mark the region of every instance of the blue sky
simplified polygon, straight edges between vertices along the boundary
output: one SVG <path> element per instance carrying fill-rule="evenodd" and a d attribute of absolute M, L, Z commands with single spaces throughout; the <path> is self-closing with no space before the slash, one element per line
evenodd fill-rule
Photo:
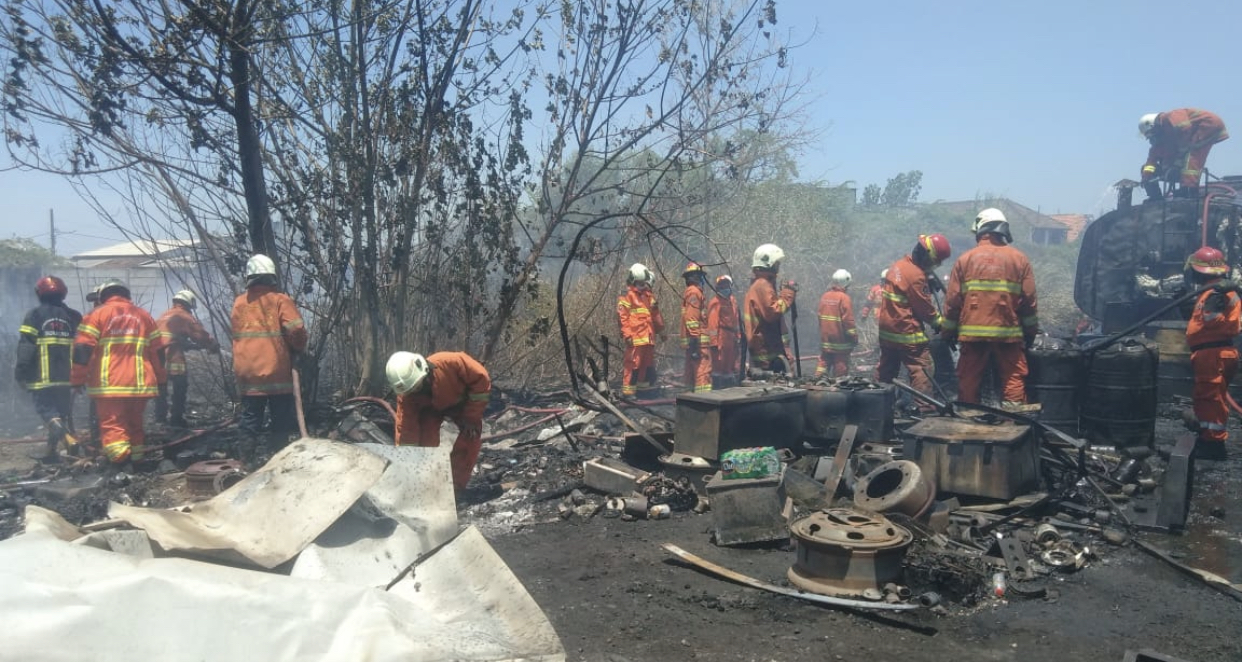
<path fill-rule="evenodd" d="M 1242 174 L 1242 39 L 1242 1 L 1208 0 L 1190 3 L 1100 0 L 1020 2 L 997 0 L 832 2 L 828 0 L 777 0 L 778 26 L 792 43 L 807 42 L 793 53 L 791 64 L 809 76 L 806 123 L 821 136 L 800 158 L 802 179 L 883 184 L 892 174 L 915 169 L 924 171 L 922 201 L 967 199 L 997 193 L 1048 213 L 1101 213 L 1112 207 L 1111 184 L 1123 177 L 1136 178 L 1147 149 L 1136 128 L 1141 113 L 1195 106 L 1219 113 L 1236 136 L 1214 148 L 1208 164 L 1213 172 Z M 0 172 L 1 237 L 27 236 L 47 245 L 48 209 L 55 209 L 61 254 L 78 252 L 121 240 L 118 232 L 99 223 L 71 187 L 52 175 Z"/>

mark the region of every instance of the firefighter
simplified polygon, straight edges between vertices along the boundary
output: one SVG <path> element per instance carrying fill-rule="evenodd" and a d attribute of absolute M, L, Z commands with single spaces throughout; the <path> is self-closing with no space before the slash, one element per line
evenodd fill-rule
<path fill-rule="evenodd" d="M 482 418 L 490 397 L 491 382 L 487 371 L 479 362 L 463 352 L 438 352 L 427 357 L 409 352 L 396 352 L 389 359 L 386 366 L 387 379 L 397 396 L 395 431 L 395 445 L 440 446 L 440 429 L 445 418 L 452 419 L 459 431 L 450 455 L 453 484 L 458 491 L 466 489 L 481 449 Z"/>
<path fill-rule="evenodd" d="M 737 380 L 739 353 L 739 325 L 738 310 L 733 295 L 733 279 L 728 274 L 718 277 L 715 284 L 716 295 L 708 302 L 707 323 L 714 347 L 712 365 L 712 380 L 714 388 L 726 388 L 735 384 Z"/>
<path fill-rule="evenodd" d="M 1193 408 L 1198 425 L 1198 431 L 1193 454 L 1198 459 L 1220 461 L 1227 459 L 1226 445 L 1228 416 L 1227 389 L 1237 370 L 1238 352 L 1233 342 L 1242 330 L 1242 304 L 1237 289 L 1224 280 L 1228 267 L 1220 250 L 1204 246 L 1188 257 L 1187 270 L 1196 289 L 1210 284 L 1216 286 L 1197 297 L 1186 331 L 1186 339 L 1191 351 L 1191 364 L 1194 375 Z"/>
<path fill-rule="evenodd" d="M 204 328 L 193 313 L 196 307 L 196 296 L 191 290 L 182 290 L 173 295 L 171 308 L 157 319 L 157 324 L 166 341 L 165 362 L 166 384 L 161 384 L 155 404 L 157 420 L 177 428 L 189 427 L 184 417 L 188 385 L 188 378 L 185 351 L 191 349 L 201 349 L 214 353 L 219 353 L 219 344 Z M 169 404 L 169 391 L 171 391 L 171 408 Z"/>
<path fill-rule="evenodd" d="M 779 373 L 787 373 L 790 357 L 787 347 L 787 327 L 783 316 L 795 302 L 797 285 L 792 279 L 782 284 L 778 295 L 775 281 L 785 255 L 782 249 L 774 244 L 763 244 L 755 250 L 752 260 L 752 282 L 744 300 L 743 316 L 751 367 Z"/>
<path fill-rule="evenodd" d="M 1150 143 L 1148 158 L 1141 170 L 1141 180 L 1149 197 L 1161 197 L 1159 180 L 1181 184 L 1175 195 L 1186 197 L 1197 197 L 1199 180 L 1213 145 L 1229 138 L 1226 128 L 1220 117 L 1210 112 L 1189 107 L 1165 112 L 1144 114 L 1140 119 L 1139 131 Z"/>
<path fill-rule="evenodd" d="M 235 299 L 231 314 L 231 330 L 233 342 L 233 367 L 242 401 L 241 428 L 256 437 L 263 429 L 265 413 L 270 419 L 270 430 L 275 438 L 284 440 L 298 429 L 293 378 L 293 360 L 295 354 L 305 351 L 308 343 L 308 334 L 293 299 L 279 290 L 274 262 L 265 255 L 257 254 L 249 259 L 245 268 L 246 290 Z"/>
<path fill-rule="evenodd" d="M 844 269 L 839 269 L 832 275 L 830 288 L 821 298 L 818 311 L 821 342 L 821 354 L 815 374 L 816 377 L 846 377 L 849 373 L 849 357 L 851 352 L 858 343 L 857 333 L 851 299 L 847 292 L 852 279 L 851 273 Z"/>
<path fill-rule="evenodd" d="M 990 360 L 995 359 L 996 369 L 1002 386 L 1002 408 L 1019 409 L 1026 403 L 1025 380 L 1028 371 L 1024 348 L 1032 345 L 1039 331 L 1035 282 L 1029 261 L 1023 253 L 1011 245 L 1012 237 L 1008 221 L 999 209 L 989 208 L 979 212 L 972 227 L 978 244 L 958 258 L 951 271 L 947 293 L 943 338 L 949 346 L 960 343 L 958 365 L 959 401 L 979 404 L 982 381 Z"/>
<path fill-rule="evenodd" d="M 634 263 L 627 273 L 627 292 L 618 298 L 617 311 L 625 349 L 623 362 L 622 395 L 629 397 L 635 397 L 640 389 L 653 389 L 656 382 L 655 359 L 655 337 L 664 331 L 664 321 L 651 288 L 654 280 L 652 272 L 642 263 Z"/>
<path fill-rule="evenodd" d="M 947 238 L 943 234 L 920 235 L 912 252 L 895 262 L 888 270 L 882 288 L 882 301 L 877 313 L 878 334 L 881 353 L 877 371 L 878 382 L 892 383 L 903 366 L 908 370 L 911 387 L 930 396 L 933 389 L 929 370 L 932 364 L 928 337 L 923 330 L 925 324 L 938 331 L 942 326 L 943 320 L 934 303 L 928 285 L 929 273 L 950 256 L 951 249 Z M 917 406 L 925 413 L 933 408 L 920 401 Z"/>
<path fill-rule="evenodd" d="M 888 268 L 881 270 L 880 280 L 869 288 L 864 305 L 860 312 L 859 318 L 864 321 L 868 319 L 874 311 L 877 315 L 882 299 L 882 287 L 888 272 Z"/>
<path fill-rule="evenodd" d="M 99 306 L 87 314 L 79 325 L 73 353 L 73 363 L 87 366 L 85 382 L 88 394 L 94 402 L 99 421 L 103 454 L 115 467 L 130 460 L 137 462 L 144 459 L 145 435 L 143 417 L 147 402 L 156 396 L 164 375 L 159 356 L 164 347 L 164 339 L 151 315 L 131 301 L 129 288 L 121 281 L 113 279 L 104 283 L 99 288 Z"/>
<path fill-rule="evenodd" d="M 681 338 L 685 356 L 683 384 L 695 392 L 707 392 L 712 390 L 712 339 L 704 315 L 706 274 L 702 266 L 692 260 L 682 273 L 686 285 L 683 295 L 681 314 L 682 318 Z"/>
<path fill-rule="evenodd" d="M 44 422 L 47 433 L 47 450 L 36 458 L 50 464 L 59 461 L 58 449 L 63 441 L 67 450 L 74 451 L 77 445 L 72 417 L 73 386 L 83 377 L 74 368 L 72 360 L 73 342 L 83 315 L 63 304 L 68 290 L 63 280 L 55 276 L 46 276 L 36 281 L 35 292 L 40 304 L 26 314 L 20 328 L 15 369 L 15 380 L 31 393 L 35 409 Z"/>

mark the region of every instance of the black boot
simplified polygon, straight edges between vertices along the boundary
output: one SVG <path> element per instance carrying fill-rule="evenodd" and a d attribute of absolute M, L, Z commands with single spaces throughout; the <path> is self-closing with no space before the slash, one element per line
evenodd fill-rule
<path fill-rule="evenodd" d="M 1192 457 L 1197 460 L 1210 461 L 1224 461 L 1228 459 L 1228 455 L 1225 442 L 1201 439 L 1196 439 L 1194 448 L 1192 452 Z"/>

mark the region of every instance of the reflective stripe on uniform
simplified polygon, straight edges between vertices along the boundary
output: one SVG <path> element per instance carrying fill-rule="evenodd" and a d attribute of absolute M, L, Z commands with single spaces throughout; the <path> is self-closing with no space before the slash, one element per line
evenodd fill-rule
<path fill-rule="evenodd" d="M 1017 327 L 985 326 L 981 325 L 965 325 L 960 327 L 959 336 L 964 336 L 995 338 L 1020 338 L 1023 334 L 1021 328 Z"/>
<path fill-rule="evenodd" d="M 886 290 L 882 292 L 882 296 L 886 299 L 904 305 L 908 304 L 908 298 L 905 296 L 896 292 L 891 292 Z"/>
<path fill-rule="evenodd" d="M 884 331 L 878 331 L 879 339 L 890 342 L 900 344 L 919 344 L 929 342 L 928 338 L 924 332 L 920 331 L 914 333 L 904 334 L 895 333 Z"/>
<path fill-rule="evenodd" d="M 1005 280 L 966 280 L 963 285 L 963 292 L 979 291 L 1006 292 L 1014 294 L 1021 294 L 1021 284 L 1016 282 Z"/>

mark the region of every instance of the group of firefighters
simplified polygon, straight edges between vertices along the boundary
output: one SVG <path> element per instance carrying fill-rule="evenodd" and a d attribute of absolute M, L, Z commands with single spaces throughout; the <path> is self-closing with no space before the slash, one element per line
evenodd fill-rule
<path fill-rule="evenodd" d="M 1040 333 L 1035 279 L 1029 259 L 1014 246 L 1009 222 L 998 208 L 980 210 L 971 227 L 977 244 L 954 261 L 945 287 L 934 271 L 952 255 L 949 243 L 943 234 L 920 235 L 911 251 L 882 272 L 880 282 L 871 288 L 860 317 L 876 316 L 880 354 L 875 378 L 891 384 L 904 367 L 912 388 L 934 398 L 930 328 L 951 351 L 957 351 L 958 402 L 980 403 L 984 376 L 992 365 L 1000 381 L 1002 408 L 1014 411 L 1028 410 L 1025 380 L 1028 373 L 1026 353 Z M 792 279 L 776 284 L 785 253 L 775 244 L 763 244 L 753 254 L 751 283 L 738 314 L 730 276 L 717 277 L 715 296 L 705 303 L 706 270 L 693 261 L 683 271 L 681 342 L 684 352 L 684 385 L 697 393 L 735 384 L 741 368 L 739 346 L 744 343 L 751 369 L 785 374 L 798 358 L 790 352 L 785 314 L 795 306 L 798 286 Z M 1238 353 L 1232 341 L 1242 330 L 1242 303 L 1236 289 L 1223 280 L 1229 271 L 1220 250 L 1205 246 L 1187 259 L 1187 278 L 1198 287 L 1206 287 L 1190 315 L 1187 333 L 1195 376 L 1194 409 L 1199 434 L 1195 453 L 1200 459 L 1224 460 L 1227 418 L 1226 389 L 1236 370 Z M 626 293 L 619 298 L 617 309 L 625 349 L 622 382 L 622 395 L 632 397 L 656 385 L 655 342 L 666 324 L 652 292 L 654 274 L 645 265 L 635 263 L 628 272 Z M 839 268 L 819 302 L 820 352 L 815 377 L 846 377 L 850 370 L 850 355 L 859 342 L 850 290 L 851 273 Z M 934 410 L 926 401 L 915 403 L 923 414 Z"/>
<path fill-rule="evenodd" d="M 80 451 L 72 416 L 73 390 L 83 388 L 90 399 L 101 452 L 113 466 L 146 456 L 144 418 L 147 402 L 156 398 L 156 418 L 175 427 L 186 427 L 186 349 L 220 350 L 219 345 L 195 317 L 196 295 L 187 289 L 174 294 L 171 309 L 156 319 L 132 301 L 128 287 L 118 279 L 104 282 L 86 297 L 95 307 L 84 316 L 64 304 L 68 289 L 62 279 L 47 275 L 35 285 L 39 303 L 22 322 L 14 377 L 29 390 L 49 435 L 44 460 L 56 461 L 61 446 Z M 999 209 L 984 209 L 973 222 L 976 245 L 955 261 L 945 288 L 933 271 L 952 255 L 948 240 L 941 234 L 920 235 L 913 249 L 882 272 L 880 282 L 871 288 L 860 318 L 876 317 L 880 355 L 875 377 L 891 383 L 904 367 L 913 388 L 931 396 L 933 389 L 929 328 L 958 353 L 959 401 L 978 403 L 983 375 L 991 362 L 1000 376 L 1003 407 L 1020 409 L 1025 403 L 1026 349 L 1039 333 L 1035 284 L 1028 258 L 1013 246 L 1009 223 Z M 751 283 L 738 310 L 730 275 L 719 276 L 709 297 L 706 270 L 694 261 L 684 269 L 680 335 L 684 356 L 684 383 L 697 393 L 737 383 L 745 343 L 750 368 L 784 374 L 792 364 L 785 314 L 796 306 L 797 282 L 776 280 L 786 255 L 778 245 L 765 243 L 753 252 Z M 308 332 L 292 298 L 280 291 L 273 260 L 256 254 L 245 264 L 246 290 L 235 299 L 231 316 L 233 367 L 241 399 L 240 427 L 256 436 L 266 429 L 278 437 L 296 431 L 294 359 L 307 348 Z M 398 351 L 387 361 L 386 376 L 397 397 L 395 442 L 438 447 L 443 420 L 453 420 L 459 431 L 450 456 L 454 485 L 465 488 L 480 451 L 483 413 L 492 387 L 486 368 L 463 352 L 441 352 L 426 356 Z M 1194 411 L 1198 427 L 1197 457 L 1222 460 L 1226 455 L 1227 387 L 1236 372 L 1238 353 L 1232 342 L 1242 329 L 1242 305 L 1237 290 L 1225 280 L 1229 270 L 1219 250 L 1204 246 L 1187 260 L 1187 274 L 1203 291 L 1195 303 L 1187 331 L 1195 376 Z M 1138 128 L 1152 145 L 1140 175 L 1149 195 L 1160 196 L 1159 180 L 1181 185 L 1175 195 L 1194 197 L 1211 146 L 1229 137 L 1221 119 L 1195 108 L 1143 115 Z M 655 275 L 643 264 L 633 264 L 617 308 L 624 344 L 622 395 L 632 397 L 656 385 L 655 347 L 666 326 L 652 290 Z M 846 377 L 858 336 L 849 289 L 852 274 L 839 268 L 819 302 L 820 348 L 816 377 Z"/>

